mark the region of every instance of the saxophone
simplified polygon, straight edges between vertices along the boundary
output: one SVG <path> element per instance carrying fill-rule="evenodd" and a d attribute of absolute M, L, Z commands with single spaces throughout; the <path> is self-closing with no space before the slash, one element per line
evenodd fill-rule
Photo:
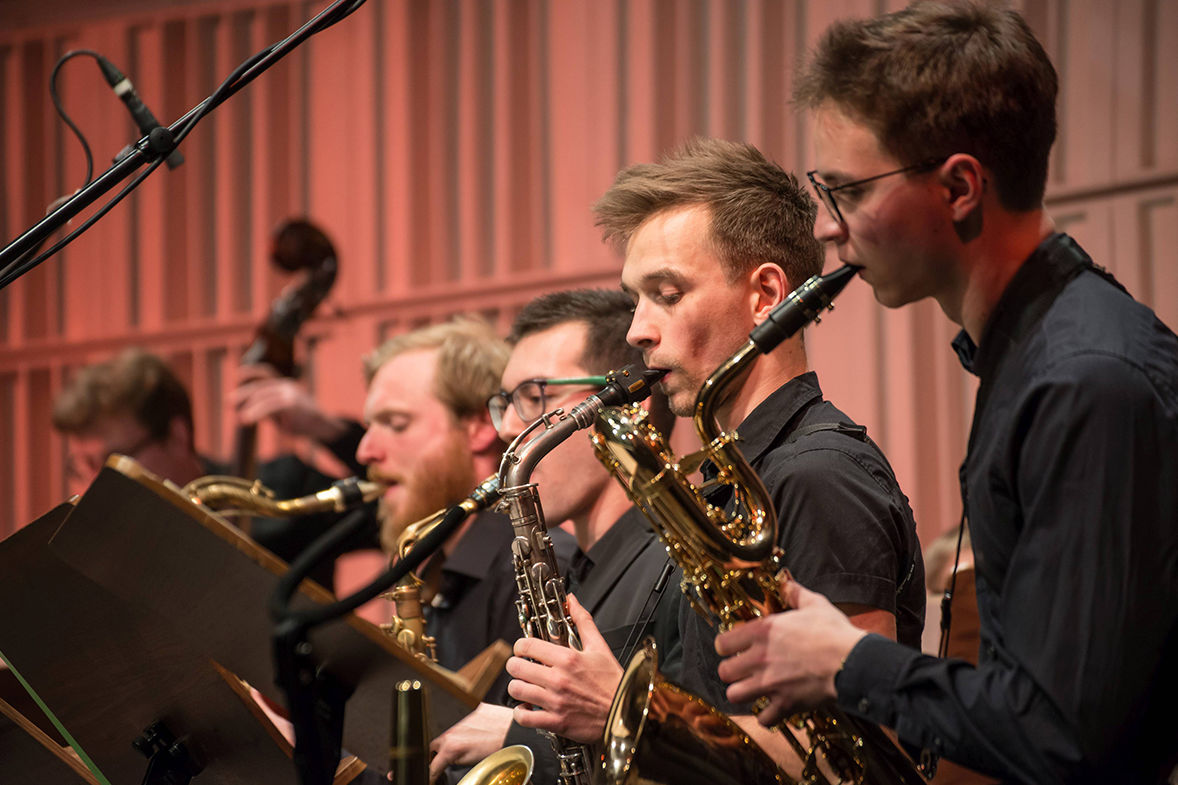
<path fill-rule="evenodd" d="M 516 437 L 503 456 L 499 472 L 500 506 L 509 515 L 515 536 L 511 546 L 518 591 L 516 606 L 524 635 L 580 650 L 581 644 L 575 626 L 567 612 L 565 585 L 559 571 L 543 514 L 537 485 L 529 481 L 534 468 L 543 457 L 577 431 L 589 427 L 598 413 L 607 407 L 640 401 L 649 395 L 652 386 L 663 374 L 630 367 L 606 375 L 610 384 L 566 413 L 561 408 L 545 414 Z M 559 782 L 563 785 L 589 785 L 591 751 L 584 745 L 547 732 L 560 764 Z M 544 429 L 533 438 L 532 433 Z"/>
<path fill-rule="evenodd" d="M 379 498 L 387 486 L 383 484 L 354 477 L 338 480 L 325 490 L 294 499 L 276 500 L 274 492 L 259 481 L 224 475 L 208 475 L 194 480 L 182 487 L 181 492 L 192 502 L 225 515 L 245 515 L 265 517 L 293 517 L 330 511 L 343 512 L 356 505 L 369 502 Z"/>
<path fill-rule="evenodd" d="M 702 449 L 676 462 L 662 435 L 646 422 L 642 413 L 607 410 L 599 413 L 593 438 L 597 455 L 645 514 L 683 573 L 682 588 L 696 611 L 723 632 L 742 621 L 786 610 L 778 592 L 779 581 L 786 575 L 776 543 L 776 513 L 763 483 L 736 446 L 737 434 L 720 431 L 714 412 L 717 404 L 762 353 L 767 353 L 819 316 L 855 274 L 857 268 L 847 265 L 825 276 L 813 276 L 778 305 L 752 332 L 748 342 L 713 373 L 698 392 L 693 419 Z M 907 757 L 873 724 L 862 722 L 834 707 L 796 715 L 777 726 L 803 763 L 802 782 L 827 785 L 831 782 L 819 767 L 820 756 L 831 768 L 840 783 L 914 785 L 925 782 Z M 707 459 L 718 468 L 716 483 L 730 486 L 734 494 L 731 514 L 710 504 L 686 476 Z M 632 756 L 641 739 L 611 739 L 607 733 L 606 752 Z M 625 693 L 651 689 L 649 683 L 622 683 L 614 699 L 614 706 L 634 700 Z M 607 761 L 607 770 L 625 771 L 627 763 Z M 808 733 L 808 746 L 793 733 L 790 726 Z"/>
<path fill-rule="evenodd" d="M 437 662 L 435 638 L 426 634 L 421 597 L 421 590 L 424 582 L 411 570 L 392 590 L 380 596 L 393 604 L 393 618 L 389 624 L 381 625 L 381 629 L 420 659 Z M 398 537 L 396 549 L 398 558 L 403 558 L 415 544 L 436 527 L 451 509 L 445 508 L 408 525 Z M 462 501 L 458 503 L 468 516 L 492 505 L 499 500 L 499 475 L 492 475 L 482 482 Z"/>

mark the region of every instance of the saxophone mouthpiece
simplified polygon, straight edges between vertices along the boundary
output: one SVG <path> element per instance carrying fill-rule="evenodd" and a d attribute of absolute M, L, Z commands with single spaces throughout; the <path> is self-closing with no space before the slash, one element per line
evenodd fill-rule
<path fill-rule="evenodd" d="M 608 385 L 597 396 L 605 406 L 616 406 L 640 402 L 651 395 L 653 388 L 667 373 L 667 369 L 649 369 L 639 364 L 633 364 L 616 371 L 612 371 L 607 375 Z"/>

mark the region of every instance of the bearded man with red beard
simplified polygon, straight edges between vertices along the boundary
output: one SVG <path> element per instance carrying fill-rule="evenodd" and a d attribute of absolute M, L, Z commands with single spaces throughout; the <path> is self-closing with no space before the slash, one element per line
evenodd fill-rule
<path fill-rule="evenodd" d="M 393 553 L 405 526 L 464 499 L 478 483 L 496 471 L 504 448 L 486 410 L 486 400 L 496 392 L 509 353 L 506 344 L 482 321 L 463 319 L 418 329 L 391 339 L 375 351 L 366 362 L 369 386 L 364 409 L 367 430 L 357 449 L 356 460 L 368 466 L 369 478 L 390 484 L 380 502 L 381 542 L 385 552 Z M 436 638 L 439 665 L 456 671 L 497 639 L 511 643 L 522 635 L 515 606 L 517 589 L 509 551 L 513 533 L 506 516 L 487 511 L 472 515 L 422 569 L 427 634 Z M 562 568 L 567 565 L 575 546 L 570 535 L 554 529 L 552 534 Z M 504 672 L 484 697 L 488 702 L 504 704 L 508 678 Z"/>

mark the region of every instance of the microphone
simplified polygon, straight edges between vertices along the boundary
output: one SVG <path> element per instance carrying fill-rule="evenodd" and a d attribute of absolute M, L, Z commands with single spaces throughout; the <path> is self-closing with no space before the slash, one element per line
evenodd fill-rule
<path fill-rule="evenodd" d="M 149 139 L 150 150 L 158 154 L 167 153 L 166 163 L 170 169 L 174 169 L 184 162 L 184 157 L 175 147 L 175 143 L 170 129 L 162 126 L 152 113 L 141 100 L 130 80 L 109 61 L 105 57 L 99 56 L 97 62 L 106 80 L 114 92 L 127 107 L 140 132 Z"/>

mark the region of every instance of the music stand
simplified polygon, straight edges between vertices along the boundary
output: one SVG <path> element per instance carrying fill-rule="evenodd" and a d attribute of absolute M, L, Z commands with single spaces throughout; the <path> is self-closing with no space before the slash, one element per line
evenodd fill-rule
<path fill-rule="evenodd" d="M 170 617 L 176 632 L 186 643 L 242 678 L 268 697 L 279 701 L 271 655 L 272 623 L 267 614 L 267 603 L 286 565 L 219 517 L 198 506 L 125 456 L 112 457 L 52 540 L 50 550 L 116 596 L 142 605 L 162 617 Z M 395 684 L 406 679 L 419 681 L 427 692 L 429 733 L 434 737 L 471 711 L 479 701 L 443 669 L 413 657 L 372 624 L 351 613 L 344 619 L 313 630 L 310 641 L 322 667 L 356 689 L 348 701 L 342 737 L 345 748 L 381 771 L 387 761 L 393 732 L 391 707 Z M 331 602 L 333 596 L 311 581 L 303 582 L 294 607 Z"/>
<path fill-rule="evenodd" d="M 11 668 L 42 701 L 63 736 L 98 783 L 144 782 L 150 760 L 132 746 L 158 720 L 201 768 L 200 783 L 242 785 L 273 781 L 291 765 L 268 728 L 260 723 L 235 686 L 208 659 L 192 649 L 167 620 L 138 605 L 124 601 L 59 560 L 45 545 L 72 509 L 66 503 L 0 542 L 0 649 Z M 21 760 L 2 760 L 0 767 L 5 783 L 20 768 Z"/>

